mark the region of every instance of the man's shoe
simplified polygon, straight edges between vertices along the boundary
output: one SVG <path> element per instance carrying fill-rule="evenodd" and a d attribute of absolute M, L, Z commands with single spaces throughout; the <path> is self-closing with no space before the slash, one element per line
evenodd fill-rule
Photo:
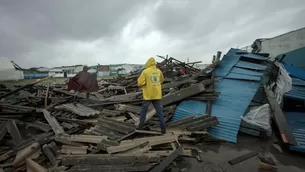
<path fill-rule="evenodd" d="M 164 134 L 166 133 L 166 128 L 161 128 L 161 133 Z"/>

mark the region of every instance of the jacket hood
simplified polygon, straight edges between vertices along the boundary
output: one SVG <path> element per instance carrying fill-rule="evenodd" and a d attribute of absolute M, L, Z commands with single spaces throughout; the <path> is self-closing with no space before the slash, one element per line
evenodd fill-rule
<path fill-rule="evenodd" d="M 156 62 L 154 58 L 155 57 L 151 57 L 151 59 L 150 57 L 146 63 L 145 62 L 145 67 L 146 69 L 153 66 L 156 66 Z"/>

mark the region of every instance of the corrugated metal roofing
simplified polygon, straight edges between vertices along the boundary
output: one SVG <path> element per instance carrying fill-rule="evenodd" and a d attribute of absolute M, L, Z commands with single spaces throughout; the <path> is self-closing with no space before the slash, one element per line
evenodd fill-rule
<path fill-rule="evenodd" d="M 284 60 L 283 58 L 282 62 L 291 66 L 292 66 L 304 69 L 305 71 L 305 60 L 304 56 L 305 52 L 305 46 L 301 48 L 298 48 L 298 49 L 288 52 L 286 52 L 285 55 Z M 275 58 L 280 59 L 281 59 L 283 55 L 280 55 Z"/>
<path fill-rule="evenodd" d="M 212 136 L 232 142 L 237 143 L 237 134 L 239 130 L 241 119 L 248 107 L 251 101 L 258 89 L 260 85 L 259 81 L 261 77 L 263 72 L 260 70 L 266 69 L 266 66 L 254 64 L 254 63 L 243 61 L 239 58 L 245 54 L 238 54 L 239 50 L 235 49 L 231 49 L 224 57 L 220 64 L 215 71 L 215 75 L 220 78 L 219 82 L 215 83 L 215 89 L 221 93 L 217 100 L 213 101 L 212 106 L 212 116 L 217 116 L 219 123 L 217 126 L 210 129 L 209 132 Z M 191 101 L 187 100 L 182 102 L 177 108 L 175 112 L 172 120 L 177 120 L 191 115 L 195 116 L 202 115 L 206 112 L 206 103 L 198 101 Z M 237 66 L 242 66 L 244 71 L 242 75 L 237 72 L 241 71 Z"/>
<path fill-rule="evenodd" d="M 292 88 L 292 90 L 288 91 L 290 92 L 285 93 L 285 97 L 295 99 L 301 100 L 305 100 L 305 87 L 301 86 L 297 86 L 293 85 Z"/>
<path fill-rule="evenodd" d="M 284 96 L 289 98 L 301 100 L 305 100 L 305 81 L 294 77 L 290 77 L 292 78 L 292 88 L 289 92 L 285 93 L 285 95 Z"/>
<path fill-rule="evenodd" d="M 290 146 L 290 149 L 294 151 L 303 152 L 305 152 L 305 113 L 295 112 L 284 112 L 285 115 L 288 122 L 289 126 L 291 129 L 298 144 L 299 145 L 294 146 Z"/>
<path fill-rule="evenodd" d="M 267 60 L 268 58 L 255 54 L 251 54 L 250 53 L 246 54 L 241 54 L 242 58 L 243 57 L 254 59 L 263 60 Z"/>
<path fill-rule="evenodd" d="M 234 66 L 230 72 L 231 73 L 241 74 L 248 75 L 257 76 L 261 76 L 264 74 L 261 72 L 253 71 L 241 68 L 235 67 Z"/>
<path fill-rule="evenodd" d="M 292 79 L 292 84 L 298 86 L 305 86 L 305 81 L 297 78 L 291 77 Z"/>
<path fill-rule="evenodd" d="M 288 73 L 292 76 L 300 79 L 305 80 L 305 70 L 304 70 L 300 68 L 295 67 L 285 64 L 284 65 L 284 66 Z"/>
<path fill-rule="evenodd" d="M 261 70 L 266 70 L 267 67 L 266 66 L 257 64 L 251 63 L 244 61 L 238 61 L 238 63 L 234 66 L 248 69 Z"/>

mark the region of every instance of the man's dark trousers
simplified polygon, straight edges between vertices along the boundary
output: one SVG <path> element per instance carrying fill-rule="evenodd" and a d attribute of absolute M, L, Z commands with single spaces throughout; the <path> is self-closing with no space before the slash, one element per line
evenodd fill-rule
<path fill-rule="evenodd" d="M 140 115 L 140 121 L 139 128 L 142 129 L 144 125 L 148 108 L 151 103 L 152 103 L 154 107 L 159 118 L 160 124 L 161 129 L 165 129 L 165 123 L 163 110 L 163 106 L 161 102 L 161 100 L 144 100 L 142 103 L 142 105 Z"/>

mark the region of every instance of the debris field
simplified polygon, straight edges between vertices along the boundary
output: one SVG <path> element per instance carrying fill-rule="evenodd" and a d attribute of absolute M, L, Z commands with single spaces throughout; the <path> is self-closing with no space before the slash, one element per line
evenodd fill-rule
<path fill-rule="evenodd" d="M 165 76 L 165 81 L 162 86 L 163 92 L 163 97 L 162 101 L 167 128 L 166 134 L 160 134 L 159 121 L 154 108 L 150 107 L 147 113 L 145 130 L 137 130 L 142 99 L 141 89 L 137 85 L 137 79 L 140 73 L 134 73 L 127 76 L 119 76 L 113 79 L 103 80 L 98 80 L 99 92 L 90 93 L 88 100 L 85 93 L 77 94 L 75 100 L 73 92 L 67 90 L 67 85 L 53 84 L 44 85 L 38 83 L 49 78 L 47 78 L 25 85 L 1 85 L 0 92 L 0 142 L 1 146 L 0 153 L 0 171 L 29 171 L 33 172 L 56 171 L 84 172 L 107 171 L 152 171 L 160 172 L 174 165 L 174 161 L 180 156 L 194 157 L 200 161 L 199 151 L 192 146 L 199 142 L 215 139 L 208 135 L 207 129 L 218 124 L 218 118 L 211 116 L 211 101 L 216 100 L 220 93 L 214 89 L 214 71 L 219 63 L 219 58 L 215 58 L 213 64 L 202 70 L 194 68 L 192 64 L 179 61 L 173 58 L 160 57 L 164 59 L 158 66 Z M 189 117 L 174 121 L 170 121 L 177 104 L 186 99 L 208 101 L 206 115 L 198 117 Z M 185 75 L 179 75 L 175 69 L 185 69 Z"/>

